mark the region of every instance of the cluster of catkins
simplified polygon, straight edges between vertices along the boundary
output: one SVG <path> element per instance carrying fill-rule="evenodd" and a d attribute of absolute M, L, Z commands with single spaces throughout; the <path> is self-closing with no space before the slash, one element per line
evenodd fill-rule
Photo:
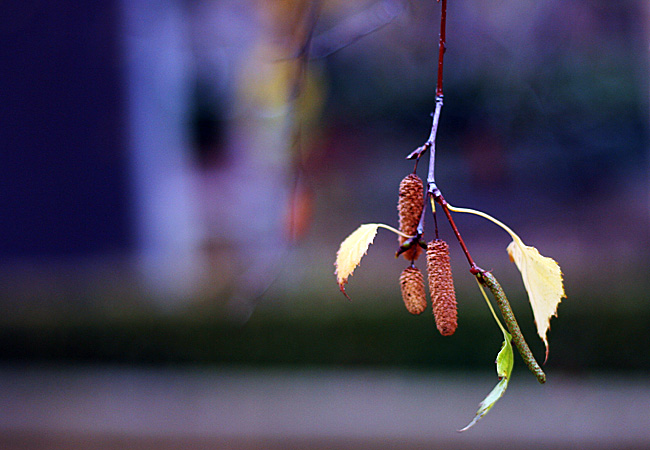
<path fill-rule="evenodd" d="M 451 269 L 448 244 L 444 240 L 436 239 L 427 243 L 427 268 L 429 289 L 437 328 L 443 336 L 453 335 L 457 327 L 457 305 Z M 422 180 L 414 173 L 405 177 L 400 183 L 398 205 L 400 232 L 413 237 L 417 234 L 417 229 L 424 207 L 424 188 Z M 413 314 L 421 314 L 426 308 L 427 304 L 423 276 L 419 269 L 414 265 L 414 261 L 420 256 L 422 249 L 419 245 L 415 244 L 402 253 L 405 258 L 412 263 L 401 273 L 400 280 L 402 296 L 407 310 Z M 406 242 L 406 238 L 399 236 L 399 242 L 400 246 Z"/>

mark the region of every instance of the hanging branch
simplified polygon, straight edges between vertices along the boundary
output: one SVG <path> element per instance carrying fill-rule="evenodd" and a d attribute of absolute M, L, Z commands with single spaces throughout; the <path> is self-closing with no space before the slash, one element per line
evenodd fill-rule
<path fill-rule="evenodd" d="M 440 205 L 464 253 L 470 267 L 469 271 L 474 276 L 490 310 L 503 335 L 504 340 L 495 362 L 499 382 L 481 403 L 473 420 L 460 431 L 465 431 L 475 425 L 494 405 L 503 395 L 508 385 L 514 363 L 513 346 L 517 349 L 528 368 L 537 378 L 540 383 L 545 383 L 546 375 L 538 364 L 525 340 L 506 295 L 499 283 L 492 273 L 477 266 L 470 254 L 451 213 L 471 213 L 485 218 L 504 229 L 514 240 L 506 249 L 522 274 L 536 320 L 539 313 L 546 322 L 540 329 L 538 322 L 538 333 L 548 348 L 546 334 L 548 323 L 564 293 L 561 270 L 555 261 L 542 255 L 533 247 L 526 246 L 512 230 L 499 221 L 482 212 L 466 208 L 457 208 L 447 203 L 435 181 L 435 151 L 436 139 L 443 102 L 443 70 L 446 45 L 446 14 L 447 0 L 437 0 L 441 6 L 438 64 L 435 103 L 430 134 L 426 142 L 408 155 L 406 159 L 415 160 L 415 167 L 412 174 L 407 175 L 400 184 L 398 203 L 400 230 L 381 224 L 363 224 L 343 241 L 337 253 L 336 274 L 340 290 L 345 294 L 344 285 L 373 241 L 378 228 L 387 228 L 400 235 L 400 247 L 395 257 L 407 251 L 415 250 L 405 254 L 411 264 L 401 273 L 400 282 L 402 296 L 408 311 L 413 314 L 420 314 L 426 307 L 423 279 L 421 273 L 414 264 L 419 249 L 412 247 L 418 245 L 426 248 L 427 269 L 432 307 L 438 329 L 443 336 L 449 336 L 455 331 L 457 324 L 456 300 L 449 261 L 449 248 L 446 242 L 438 238 L 438 227 L 436 215 L 436 204 Z M 424 220 L 427 202 L 430 203 L 434 221 L 435 240 L 425 244 L 422 238 L 424 231 Z M 416 174 L 419 158 L 430 150 L 426 194 L 422 181 Z M 485 292 L 485 288 L 490 290 L 505 322 L 505 328 L 496 315 L 492 303 Z M 553 313 L 549 315 L 545 309 L 550 303 Z M 417 229 L 413 229 L 414 221 L 418 221 Z M 405 227 L 405 216 L 409 219 Z"/>
<path fill-rule="evenodd" d="M 463 250 L 470 265 L 470 270 L 474 273 L 476 266 L 455 224 L 445 201 L 435 182 L 435 146 L 437 133 L 441 111 L 443 104 L 443 78 L 444 56 L 446 49 L 446 22 L 447 0 L 438 0 L 441 4 L 440 28 L 438 56 L 438 71 L 437 75 L 435 109 L 432 115 L 432 125 L 429 137 L 425 144 L 415 150 L 408 155 L 406 159 L 414 159 L 418 160 L 428 149 L 430 151 L 427 181 L 428 188 L 427 193 L 428 197 L 436 200 L 441 206 L 446 215 L 451 226 Z M 424 216 L 425 212 L 424 210 L 417 232 L 421 235 L 423 231 Z M 433 202 L 432 206 L 435 222 L 435 210 Z M 436 227 L 436 238 L 437 236 L 437 225 Z"/>
<path fill-rule="evenodd" d="M 438 67 L 436 89 L 436 103 L 430 135 L 425 144 L 420 147 L 407 156 L 407 159 L 419 159 L 428 149 L 430 153 L 427 180 L 427 197 L 438 203 L 444 212 L 453 231 L 464 253 L 470 267 L 470 271 L 482 285 L 486 286 L 492 293 L 496 300 L 516 347 L 529 368 L 536 376 L 540 383 L 544 383 L 546 379 L 545 375 L 533 355 L 522 334 L 511 307 L 499 283 L 492 274 L 478 267 L 471 256 L 467 247 L 454 221 L 447 203 L 435 182 L 435 145 L 441 110 L 443 105 L 443 78 L 444 56 L 446 49 L 446 18 L 447 0 L 438 0 L 441 4 L 440 28 L 438 58 Z M 417 240 L 423 233 L 424 215 L 426 211 L 423 210 L 418 229 Z M 431 201 L 433 213 L 435 219 L 435 204 Z"/>
<path fill-rule="evenodd" d="M 410 153 L 406 159 L 416 159 L 416 168 L 420 157 L 429 149 L 430 155 L 427 179 L 427 198 L 434 196 L 434 190 L 439 193 L 435 181 L 435 145 L 440 115 L 443 104 L 443 77 L 444 55 L 446 47 L 446 16 L 447 0 L 437 0 L 442 2 L 441 11 L 438 60 L 438 72 L 436 88 L 436 104 L 434 112 L 432 115 L 432 125 L 429 137 L 425 144 Z M 422 216 L 418 228 L 418 237 L 423 234 L 425 208 L 422 212 Z M 436 239 L 438 237 L 438 228 L 434 205 L 432 202 L 432 207 L 434 218 Z M 463 243 L 462 245 L 468 257 L 470 257 Z M 462 241 L 454 225 L 457 237 Z M 449 212 L 445 211 L 449 218 Z"/>
<path fill-rule="evenodd" d="M 440 204 L 468 261 L 470 267 L 470 271 L 474 274 L 478 273 L 477 267 L 472 258 L 452 217 L 448 206 L 436 184 L 435 179 L 435 145 L 440 116 L 443 103 L 443 78 L 444 56 L 446 49 L 446 24 L 447 0 L 438 0 L 441 5 L 440 27 L 438 57 L 438 70 L 437 75 L 435 109 L 433 114 L 432 125 L 429 137 L 425 144 L 415 150 L 408 155 L 406 159 L 414 159 L 418 160 L 428 150 L 430 151 L 428 172 L 427 179 L 427 196 Z M 418 229 L 418 235 L 422 235 L 423 231 L 424 218 L 425 210 L 423 210 L 422 215 Z M 435 209 L 433 201 L 432 204 L 433 213 L 435 218 Z"/>

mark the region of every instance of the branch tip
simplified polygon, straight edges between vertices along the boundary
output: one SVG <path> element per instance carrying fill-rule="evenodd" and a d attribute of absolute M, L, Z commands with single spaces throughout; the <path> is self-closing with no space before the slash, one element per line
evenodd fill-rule
<path fill-rule="evenodd" d="M 406 158 L 408 160 L 418 159 L 428 150 L 431 145 L 430 141 L 425 143 L 425 144 L 417 148 L 409 154 Z"/>

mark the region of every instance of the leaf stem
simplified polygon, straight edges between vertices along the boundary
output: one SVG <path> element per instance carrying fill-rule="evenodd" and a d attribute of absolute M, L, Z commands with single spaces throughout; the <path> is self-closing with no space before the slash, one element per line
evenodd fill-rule
<path fill-rule="evenodd" d="M 446 18 L 447 0 L 437 0 L 442 3 L 441 8 L 438 59 L 438 68 L 436 86 L 436 102 L 435 109 L 432 115 L 432 125 L 429 137 L 425 144 L 415 150 L 408 155 L 406 159 L 419 159 L 427 150 L 431 150 L 427 181 L 430 187 L 435 185 L 434 169 L 435 167 L 435 144 L 440 115 L 443 104 L 443 78 L 444 56 L 446 49 Z"/>
<path fill-rule="evenodd" d="M 447 204 L 449 209 L 454 212 L 472 214 L 482 217 L 492 222 L 503 229 L 505 231 L 515 240 L 521 242 L 521 240 L 518 235 L 515 234 L 514 231 L 502 222 L 495 218 L 481 211 L 476 210 L 467 208 L 454 207 L 453 205 Z"/>
<path fill-rule="evenodd" d="M 409 239 L 415 237 L 406 234 L 388 225 L 383 224 L 379 223 L 380 224 L 376 224 L 379 228 L 383 228 L 393 232 L 405 238 Z"/>
<path fill-rule="evenodd" d="M 499 319 L 498 318 L 494 309 L 486 294 L 483 286 L 477 277 L 477 283 L 482 294 L 495 321 L 501 330 L 504 334 L 505 336 L 506 330 Z"/>

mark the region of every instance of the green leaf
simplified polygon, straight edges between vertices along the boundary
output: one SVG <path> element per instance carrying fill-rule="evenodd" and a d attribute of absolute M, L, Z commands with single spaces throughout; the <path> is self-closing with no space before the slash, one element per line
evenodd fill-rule
<path fill-rule="evenodd" d="M 496 363 L 497 369 L 497 374 L 499 378 L 505 378 L 509 379 L 511 375 L 513 368 L 514 364 L 514 360 L 513 349 L 511 344 L 512 336 L 506 330 L 504 333 L 504 341 L 501 349 L 497 356 Z"/>
<path fill-rule="evenodd" d="M 506 331 L 502 330 L 504 337 L 504 341 L 496 359 L 496 370 L 500 381 L 498 383 L 480 404 L 476 415 L 468 425 L 459 431 L 462 432 L 467 430 L 473 426 L 483 417 L 487 414 L 494 405 L 503 395 L 507 388 L 514 364 L 514 355 L 511 343 L 512 336 Z"/>

